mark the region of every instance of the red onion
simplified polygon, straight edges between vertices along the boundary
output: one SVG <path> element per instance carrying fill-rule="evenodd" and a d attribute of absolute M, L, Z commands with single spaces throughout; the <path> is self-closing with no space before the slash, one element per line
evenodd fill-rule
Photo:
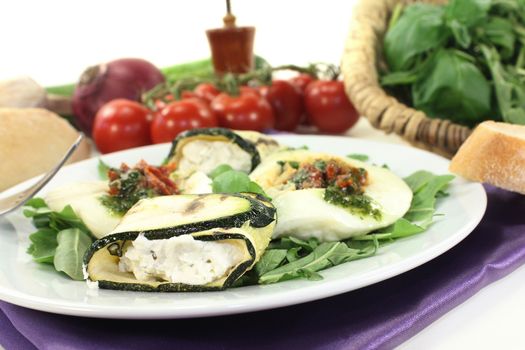
<path fill-rule="evenodd" d="M 105 103 L 118 98 L 122 98 L 139 101 L 142 93 L 165 81 L 163 74 L 159 69 L 146 60 L 133 58 L 125 58 L 116 60 L 86 69 L 80 78 L 80 80 L 75 89 L 72 104 L 73 110 L 78 127 L 89 135 L 91 135 L 94 118 L 99 108 Z"/>

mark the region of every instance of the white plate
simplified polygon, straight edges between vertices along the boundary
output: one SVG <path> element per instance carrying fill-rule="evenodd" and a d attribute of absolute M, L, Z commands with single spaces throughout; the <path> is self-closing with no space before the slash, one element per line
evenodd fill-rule
<path fill-rule="evenodd" d="M 0 220 L 0 299 L 26 307 L 61 314 L 108 318 L 151 319 L 200 317 L 230 314 L 268 309 L 306 302 L 335 295 L 360 288 L 386 279 L 416 267 L 440 255 L 458 243 L 474 229 L 483 216 L 486 206 L 486 193 L 481 185 L 455 179 L 450 188 L 450 196 L 439 200 L 437 211 L 443 214 L 430 229 L 422 234 L 401 240 L 381 248 L 378 254 L 372 257 L 340 265 L 321 272 L 324 278 L 320 281 L 294 280 L 270 285 L 245 287 L 217 292 L 187 293 L 143 293 L 88 289 L 84 282 L 73 281 L 55 272 L 51 266 L 34 263 L 26 252 L 28 245 L 28 235 L 34 230 L 29 221 L 18 212 Z M 398 175 L 405 176 L 417 170 L 424 169 L 440 174 L 447 173 L 448 161 L 436 155 L 409 147 L 341 137 L 281 135 L 276 137 L 281 143 L 292 146 L 308 145 L 311 150 L 324 151 L 342 155 L 353 153 L 363 153 L 370 156 L 370 161 L 377 164 L 386 164 Z M 157 165 L 167 154 L 170 145 L 165 144 L 140 148 L 111 154 L 103 157 L 104 161 L 117 167 L 122 162 L 133 164 L 141 159 Z M 91 159 L 63 168 L 46 188 L 51 188 L 64 183 L 80 180 L 97 179 L 97 159 Z"/>

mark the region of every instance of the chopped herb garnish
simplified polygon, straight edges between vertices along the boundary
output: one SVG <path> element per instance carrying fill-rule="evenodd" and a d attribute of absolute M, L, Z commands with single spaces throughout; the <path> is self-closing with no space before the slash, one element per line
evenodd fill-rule
<path fill-rule="evenodd" d="M 323 172 L 326 171 L 326 162 L 322 160 L 315 160 L 313 164 L 315 168 Z"/>
<path fill-rule="evenodd" d="M 347 157 L 353 159 L 365 162 L 369 160 L 369 156 L 364 154 L 360 154 L 354 153 L 356 154 L 348 154 Z"/>
<path fill-rule="evenodd" d="M 288 164 L 291 168 L 296 169 L 297 169 L 300 167 L 300 163 L 296 161 L 286 161 L 281 160 L 277 161 L 277 163 L 280 167 L 281 165 L 281 169 L 284 170 L 285 165 Z"/>

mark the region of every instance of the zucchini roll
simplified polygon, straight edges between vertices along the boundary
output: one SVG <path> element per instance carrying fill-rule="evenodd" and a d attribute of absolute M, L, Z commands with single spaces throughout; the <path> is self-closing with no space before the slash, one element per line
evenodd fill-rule
<path fill-rule="evenodd" d="M 387 169 L 371 165 L 352 159 L 304 150 L 295 150 L 275 153 L 264 161 L 250 176 L 253 181 L 257 182 L 272 199 L 272 203 L 277 208 L 278 220 L 273 237 L 286 236 L 293 236 L 304 239 L 314 237 L 322 241 L 334 241 L 365 234 L 393 223 L 408 211 L 412 198 L 412 192 L 403 180 Z"/>
<path fill-rule="evenodd" d="M 208 174 L 221 164 L 228 164 L 235 170 L 242 171 L 249 174 L 261 161 L 265 157 L 279 148 L 278 143 L 272 138 L 257 132 L 249 131 L 234 131 L 223 128 L 204 128 L 191 130 L 182 133 L 174 139 L 167 161 L 168 164 L 176 163 L 178 176 L 185 177 L 198 171 L 203 173 Z"/>
<path fill-rule="evenodd" d="M 85 274 L 88 281 L 98 283 L 98 288 L 127 290 L 169 292 L 218 290 L 229 287 L 256 263 L 264 252 L 271 238 L 275 224 L 276 212 L 272 204 L 261 198 L 248 194 L 208 194 L 206 195 L 176 195 L 143 199 L 128 211 L 120 223 L 110 235 L 96 241 L 87 252 L 84 261 Z"/>

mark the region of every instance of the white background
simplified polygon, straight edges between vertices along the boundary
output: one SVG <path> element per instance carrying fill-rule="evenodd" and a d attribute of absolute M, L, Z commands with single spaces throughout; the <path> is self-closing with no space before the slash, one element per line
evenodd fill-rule
<path fill-rule="evenodd" d="M 87 66 L 121 57 L 139 57 L 147 59 L 162 67 L 209 56 L 208 44 L 204 33 L 205 29 L 221 26 L 225 3 L 220 0 L 168 1 L 153 0 L 145 1 L 100 0 L 76 1 L 2 0 L 0 6 L 0 79 L 23 75 L 29 75 L 42 85 L 53 85 L 74 82 Z M 274 65 L 288 63 L 303 64 L 315 61 L 339 62 L 343 47 L 354 1 L 334 0 L 313 1 L 233 0 L 233 9 L 238 18 L 238 25 L 252 25 L 257 27 L 255 51 Z M 525 322 L 525 266 L 518 271 L 486 288 L 475 296 L 449 313 L 403 345 L 403 349 L 525 349 L 525 338 L 522 333 Z M 365 123 L 361 122 L 358 128 L 351 133 L 355 136 L 382 137 L 380 133 L 373 133 Z"/>

